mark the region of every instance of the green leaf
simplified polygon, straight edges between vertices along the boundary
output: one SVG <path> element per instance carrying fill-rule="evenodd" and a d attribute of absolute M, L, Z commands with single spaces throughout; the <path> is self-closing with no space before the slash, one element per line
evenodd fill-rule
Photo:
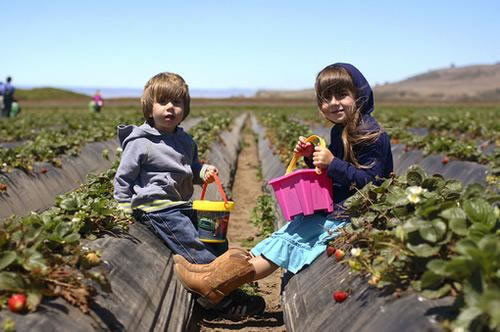
<path fill-rule="evenodd" d="M 77 233 L 73 233 L 64 237 L 63 240 L 66 243 L 71 243 L 76 242 L 80 240 L 80 235 Z"/>
<path fill-rule="evenodd" d="M 446 263 L 448 263 L 444 260 L 440 259 L 434 259 L 430 261 L 429 261 L 426 266 L 428 270 L 432 272 L 437 275 L 442 276 L 446 276 L 445 271 Z"/>
<path fill-rule="evenodd" d="M 411 166 L 413 167 L 410 167 L 406 175 L 406 179 L 409 186 L 420 186 L 425 177 L 425 172 L 420 168 L 416 166 Z"/>
<path fill-rule="evenodd" d="M 409 249 L 419 257 L 430 257 L 435 255 L 439 252 L 440 248 L 439 246 L 433 247 L 428 244 L 423 243 L 418 245 L 413 245 L 409 243 L 408 242 L 407 247 Z"/>
<path fill-rule="evenodd" d="M 19 291 L 23 291 L 26 285 L 24 281 L 24 280 L 20 274 L 11 272 L 0 272 L 0 291 L 11 291 L 15 292 Z"/>
<path fill-rule="evenodd" d="M 449 284 L 445 284 L 440 288 L 436 290 L 431 290 L 427 289 L 422 291 L 421 294 L 425 297 L 429 299 L 435 299 L 440 298 L 450 293 L 451 289 L 451 287 Z"/>
<path fill-rule="evenodd" d="M 468 331 L 469 330 L 469 326 L 472 321 L 483 313 L 482 310 L 477 307 L 467 307 L 466 309 L 462 310 L 454 323 L 455 326 L 460 327 L 464 329 L 464 331 Z"/>
<path fill-rule="evenodd" d="M 466 238 L 466 239 L 461 240 L 455 244 L 455 251 L 463 255 L 468 256 L 470 251 L 473 250 L 477 250 L 477 247 L 475 242 L 470 239 Z"/>
<path fill-rule="evenodd" d="M 447 275 L 455 280 L 461 281 L 469 277 L 473 273 L 476 268 L 476 264 L 469 259 L 462 257 L 456 257 L 449 261 L 446 265 L 444 270 Z"/>
<path fill-rule="evenodd" d="M 467 237 L 471 239 L 471 240 L 478 241 L 488 234 L 489 234 L 490 230 L 488 226 L 484 224 L 480 223 L 473 223 L 468 229 Z"/>
<path fill-rule="evenodd" d="M 17 256 L 16 252 L 14 251 L 6 251 L 2 253 L 0 257 L 0 271 L 6 268 L 7 267 L 16 260 Z"/>
<path fill-rule="evenodd" d="M 431 270 L 426 270 L 428 271 L 425 271 L 421 278 L 421 285 L 420 283 L 421 288 L 432 289 L 434 289 L 441 285 L 443 278 L 442 276 L 435 273 Z"/>
<path fill-rule="evenodd" d="M 406 191 L 399 187 L 392 187 L 386 197 L 386 202 L 395 207 L 407 205 L 409 202 L 408 200 Z"/>
<path fill-rule="evenodd" d="M 76 199 L 72 197 L 70 198 L 66 198 L 62 200 L 59 204 L 59 206 L 65 210 L 70 211 L 74 211 L 78 210 L 78 203 Z"/>
<path fill-rule="evenodd" d="M 36 311 L 37 308 L 41 302 L 42 298 L 42 294 L 38 291 L 32 290 L 28 292 L 27 297 L 27 307 L 30 312 L 32 312 Z"/>
<path fill-rule="evenodd" d="M 41 253 L 36 251 L 31 251 L 28 256 L 25 260 L 23 264 L 23 266 L 27 271 L 40 270 L 41 272 L 45 272 L 48 268 L 46 264 L 46 261 Z"/>
<path fill-rule="evenodd" d="M 493 255 L 498 255 L 500 252 L 500 238 L 492 234 L 488 235 L 487 235 L 480 240 L 478 244 L 479 250 L 480 248 L 483 252 Z"/>
<path fill-rule="evenodd" d="M 423 180 L 421 186 L 429 191 L 435 191 L 440 189 L 444 187 L 445 183 L 445 182 L 442 178 L 433 176 Z"/>
<path fill-rule="evenodd" d="M 446 224 L 442 221 L 438 219 L 436 219 L 432 220 L 432 221 L 424 223 L 422 227 L 418 230 L 423 239 L 427 241 L 435 243 L 436 242 L 441 239 L 446 232 Z"/>
<path fill-rule="evenodd" d="M 479 223 L 484 224 L 490 231 L 494 227 L 497 221 L 495 214 L 494 208 L 486 201 L 482 199 L 476 199 L 464 202 L 464 210 L 468 218 L 474 223 Z"/>
<path fill-rule="evenodd" d="M 461 208 L 455 207 L 448 209 L 444 210 L 440 215 L 442 217 L 447 220 L 448 220 L 448 224 L 451 230 L 455 233 L 459 235 L 467 235 L 467 226 L 466 219 L 467 217 L 464 211 Z"/>

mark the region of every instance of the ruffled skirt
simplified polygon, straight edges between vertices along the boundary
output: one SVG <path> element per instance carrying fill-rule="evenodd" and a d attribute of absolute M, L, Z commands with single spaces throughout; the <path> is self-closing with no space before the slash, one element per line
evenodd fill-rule
<path fill-rule="evenodd" d="M 315 214 L 307 216 L 299 215 L 290 222 L 256 245 L 250 252 L 256 256 L 262 255 L 277 265 L 295 274 L 303 268 L 311 263 L 325 251 L 328 241 L 339 235 L 338 230 L 346 224 L 346 221 L 331 219 L 325 214 Z"/>

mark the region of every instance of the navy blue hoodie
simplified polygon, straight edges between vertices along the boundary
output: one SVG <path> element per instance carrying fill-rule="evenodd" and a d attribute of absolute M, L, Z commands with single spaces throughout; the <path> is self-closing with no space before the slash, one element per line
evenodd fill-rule
<path fill-rule="evenodd" d="M 339 215 L 343 212 L 342 203 L 356 191 L 350 189 L 352 183 L 359 189 L 371 181 L 379 185 L 383 180 L 376 180 L 376 177 L 383 178 L 387 178 L 393 170 L 393 161 L 389 137 L 384 131 L 374 143 L 354 146 L 353 149 L 358 161 L 362 165 L 368 165 L 373 162 L 373 167 L 366 169 L 358 169 L 352 164 L 343 160 L 344 156 L 344 149 L 341 137 L 344 126 L 336 124 L 331 128 L 329 150 L 333 153 L 334 159 L 328 167 L 327 174 L 333 179 L 333 198 L 335 205 L 335 215 Z M 369 132 L 379 130 L 380 126 L 377 122 L 371 115 L 374 109 L 374 101 L 373 92 L 368 82 L 358 69 L 349 64 L 343 63 L 336 63 L 335 66 L 339 66 L 345 68 L 350 74 L 357 89 L 357 104 L 362 114 L 363 129 Z"/>

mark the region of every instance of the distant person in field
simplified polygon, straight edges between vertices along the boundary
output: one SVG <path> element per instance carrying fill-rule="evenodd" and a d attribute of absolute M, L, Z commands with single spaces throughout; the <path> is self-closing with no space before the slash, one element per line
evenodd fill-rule
<path fill-rule="evenodd" d="M 196 212 L 192 207 L 193 184 L 201 185 L 205 182 L 213 182 L 218 170 L 214 165 L 203 164 L 199 161 L 197 143 L 179 125 L 190 113 L 190 98 L 188 86 L 182 77 L 173 73 L 161 73 L 154 76 L 146 83 L 141 101 L 145 122 L 142 126 L 123 125 L 118 126 L 118 136 L 123 152 L 114 180 L 114 196 L 123 210 L 131 212 L 138 221 L 144 224 L 170 248 L 173 253 L 181 255 L 188 261 L 199 264 L 209 263 L 216 259 L 216 252 L 210 250 L 199 238 Z M 265 308 L 265 301 L 260 297 L 247 295 L 238 290 L 216 306 L 201 302 L 205 308 L 214 309 L 222 316 L 232 318 L 262 313 Z"/>
<path fill-rule="evenodd" d="M 0 116 L 3 116 L 4 103 L 3 102 L 3 83 L 4 82 L 0 81 Z"/>
<path fill-rule="evenodd" d="M 6 79 L 6 82 L 2 87 L 3 104 L 2 115 L 4 117 L 9 117 L 11 112 L 12 106 L 13 100 L 14 102 L 14 97 L 15 89 L 11 82 L 12 82 L 12 79 L 9 75 Z"/>
<path fill-rule="evenodd" d="M 300 136 L 293 152 L 304 157 L 306 164 L 310 167 L 318 167 L 325 170 L 333 181 L 333 199 L 335 206 L 333 214 L 319 213 L 307 216 L 298 215 L 290 222 L 256 245 L 251 251 L 251 256 L 235 253 L 230 256 L 221 256 L 211 263 L 203 265 L 192 264 L 179 255 L 174 256 L 176 274 L 186 288 L 205 297 L 213 303 L 218 303 L 224 295 L 245 283 L 260 279 L 269 275 L 279 267 L 296 274 L 309 265 L 326 250 L 328 241 L 339 235 L 339 229 L 349 222 L 349 217 L 344 214 L 343 202 L 356 192 L 352 186 L 360 189 L 370 182 L 379 184 L 393 172 L 393 162 L 389 137 L 381 128 L 371 114 L 374 110 L 374 99 L 372 90 L 363 75 L 351 64 L 338 63 L 328 66 L 318 73 L 315 84 L 316 99 L 321 116 L 332 123 L 331 142 L 328 147 L 314 146 Z"/>
<path fill-rule="evenodd" d="M 104 102 L 100 92 L 100 90 L 97 90 L 93 97 L 92 96 L 93 110 L 97 113 L 99 113 L 101 110 L 103 106 Z"/>

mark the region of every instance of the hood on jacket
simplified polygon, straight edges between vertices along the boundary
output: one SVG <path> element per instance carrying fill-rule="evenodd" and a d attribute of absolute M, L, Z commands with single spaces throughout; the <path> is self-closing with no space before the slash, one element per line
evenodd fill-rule
<path fill-rule="evenodd" d="M 357 68 L 350 64 L 346 63 L 336 63 L 330 66 L 338 66 L 343 68 L 347 70 L 351 76 L 354 84 L 357 89 L 357 103 L 360 108 L 361 114 L 369 114 L 373 112 L 374 108 L 374 99 L 373 92 L 368 82 L 361 72 Z"/>
<path fill-rule="evenodd" d="M 159 131 L 155 128 L 151 126 L 146 122 L 140 126 L 130 125 L 118 125 L 117 130 L 118 138 L 121 146 L 123 150 L 127 143 L 135 139 L 143 137 L 151 136 L 174 135 L 181 133 L 183 131 L 181 127 L 177 127 L 174 133 L 170 134 L 166 134 Z"/>

